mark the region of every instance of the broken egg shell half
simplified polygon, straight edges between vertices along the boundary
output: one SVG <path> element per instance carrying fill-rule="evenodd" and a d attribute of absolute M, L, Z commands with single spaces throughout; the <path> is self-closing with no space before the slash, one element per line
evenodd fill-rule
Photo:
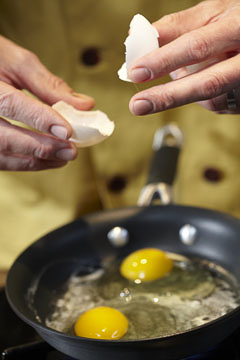
<path fill-rule="evenodd" d="M 159 35 L 156 29 L 143 15 L 137 14 L 133 18 L 130 24 L 130 32 L 129 36 L 125 39 L 126 54 L 125 58 L 126 62 L 122 66 L 118 72 L 118 75 L 121 80 L 128 81 L 132 81 L 128 77 L 128 71 L 133 61 L 159 48 L 159 44 L 158 39 Z"/>
<path fill-rule="evenodd" d="M 115 126 L 113 121 L 111 121 L 105 113 L 99 110 L 93 111 L 84 111 L 78 110 L 64 101 L 59 101 L 51 107 L 60 114 L 72 126 L 73 131 L 73 135 L 69 140 L 75 143 L 79 147 L 86 147 L 94 145 L 100 143 L 112 134 Z"/>

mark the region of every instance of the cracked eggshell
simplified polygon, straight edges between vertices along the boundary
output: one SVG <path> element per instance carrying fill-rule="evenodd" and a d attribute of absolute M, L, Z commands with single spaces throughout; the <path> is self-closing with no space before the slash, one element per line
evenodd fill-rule
<path fill-rule="evenodd" d="M 125 58 L 126 62 L 122 66 L 118 72 L 118 75 L 121 80 L 128 81 L 132 82 L 128 77 L 128 71 L 133 61 L 159 48 L 159 44 L 158 39 L 159 35 L 156 29 L 143 15 L 137 14 L 133 18 L 130 24 L 130 35 L 126 38 L 125 43 L 126 50 L 125 54 L 126 54 Z"/>
<path fill-rule="evenodd" d="M 111 121 L 105 113 L 99 110 L 95 111 L 84 111 L 78 110 L 72 106 L 68 104 L 63 101 L 59 101 L 52 106 L 52 108 L 65 118 L 64 119 L 68 121 L 72 127 L 73 131 L 73 136 L 69 140 L 75 143 L 79 147 L 86 147 L 94 145 L 103 141 L 112 134 L 115 126 L 113 121 Z"/>

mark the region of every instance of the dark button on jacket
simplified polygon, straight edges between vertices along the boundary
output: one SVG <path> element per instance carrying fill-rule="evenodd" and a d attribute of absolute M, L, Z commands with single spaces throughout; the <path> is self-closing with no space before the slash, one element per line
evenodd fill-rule
<path fill-rule="evenodd" d="M 100 49 L 99 49 L 95 47 L 90 47 L 88 48 L 87 48 L 81 53 L 80 58 L 81 62 L 85 65 L 88 66 L 92 66 L 96 65 L 100 62 L 101 58 Z"/>
<path fill-rule="evenodd" d="M 219 169 L 211 167 L 207 168 L 206 168 L 203 173 L 203 176 L 207 181 L 212 182 L 219 182 L 223 177 L 223 172 Z"/>
<path fill-rule="evenodd" d="M 108 181 L 107 186 L 108 190 L 115 193 L 120 192 L 126 187 L 127 183 L 126 178 L 124 176 L 120 175 L 115 175 Z"/>

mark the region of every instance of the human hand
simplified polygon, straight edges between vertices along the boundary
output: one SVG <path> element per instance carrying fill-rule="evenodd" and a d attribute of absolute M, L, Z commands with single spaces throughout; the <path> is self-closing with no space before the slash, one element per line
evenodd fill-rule
<path fill-rule="evenodd" d="M 174 80 L 165 84 L 153 87 L 138 93 L 132 97 L 129 106 L 132 113 L 136 115 L 143 115 L 162 111 L 190 103 L 196 102 L 209 110 L 219 113 L 240 114 L 240 9 L 240 0 L 206 0 L 191 8 L 180 12 L 168 15 L 153 24 L 159 32 L 159 38 L 160 48 L 135 61 L 131 66 L 128 76 L 131 80 L 137 83 L 146 82 L 170 74 Z M 228 109 L 226 93 L 230 92 L 234 89 L 236 101 L 236 109 Z"/>
<path fill-rule="evenodd" d="M 52 74 L 42 65 L 37 56 L 27 50 L 20 47 L 4 37 L 0 36 L 0 170 L 29 171 L 41 170 L 60 167 L 66 164 L 70 160 L 76 159 L 77 153 L 77 148 L 68 140 L 72 134 L 72 128 L 64 118 L 49 106 L 60 100 L 63 100 L 77 108 L 83 110 L 88 110 L 92 108 L 94 104 L 94 100 L 88 96 L 74 93 L 72 89 L 61 79 Z M 1 117 L 1 116 L 22 122 L 39 131 L 37 132 L 26 129 L 13 125 Z M 39 98 L 42 102 L 25 94 L 21 89 L 26 89 Z"/>

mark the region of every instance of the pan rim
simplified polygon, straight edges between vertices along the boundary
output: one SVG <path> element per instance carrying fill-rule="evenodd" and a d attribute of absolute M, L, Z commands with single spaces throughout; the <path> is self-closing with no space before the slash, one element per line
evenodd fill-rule
<path fill-rule="evenodd" d="M 227 321 L 238 313 L 240 318 L 240 304 L 236 308 L 221 316 L 204 324 L 173 334 L 158 337 L 142 339 L 128 340 L 116 340 L 96 339 L 71 335 L 59 331 L 48 327 L 40 323 L 36 320 L 32 320 L 23 314 L 21 312 L 14 304 L 11 299 L 8 286 L 9 278 L 14 267 L 21 257 L 27 252 L 29 248 L 33 246 L 40 241 L 42 241 L 46 236 L 50 236 L 52 235 L 61 229 L 66 228 L 74 223 L 78 223 L 79 219 L 91 220 L 99 216 L 106 215 L 109 213 L 116 213 L 127 210 L 132 211 L 137 210 L 152 209 L 167 208 L 173 208 L 193 210 L 197 210 L 213 216 L 219 216 L 223 219 L 227 220 L 231 220 L 239 223 L 239 229 L 240 227 L 240 219 L 230 214 L 202 207 L 183 205 L 168 204 L 166 205 L 153 205 L 141 207 L 134 206 L 123 208 L 118 208 L 95 212 L 82 216 L 78 219 L 64 225 L 59 228 L 55 229 L 36 240 L 21 253 L 19 255 L 15 260 L 9 270 L 6 281 L 5 292 L 9 303 L 14 312 L 24 321 L 35 329 L 45 333 L 51 333 L 51 334 L 76 341 L 91 343 L 101 343 L 115 345 L 113 344 L 123 345 L 145 343 L 143 344 L 149 343 L 162 342 L 169 339 L 186 336 L 190 333 L 194 335 L 202 331 L 206 328 L 210 328 L 214 326 L 218 323 Z"/>

